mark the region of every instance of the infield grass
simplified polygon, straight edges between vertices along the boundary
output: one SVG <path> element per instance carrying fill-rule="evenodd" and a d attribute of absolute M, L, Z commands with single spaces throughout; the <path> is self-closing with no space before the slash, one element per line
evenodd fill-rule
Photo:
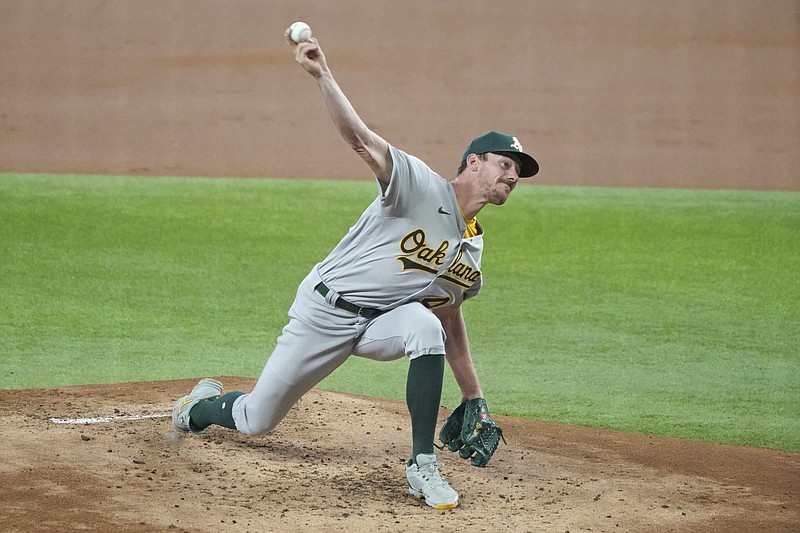
<path fill-rule="evenodd" d="M 475 361 L 491 408 L 496 413 L 685 438 L 800 451 L 800 193 L 543 187 L 521 185 L 503 208 L 487 208 L 479 217 L 487 230 L 483 294 L 465 305 Z M 0 389 L 225 375 L 257 376 L 283 325 L 297 284 L 349 228 L 377 191 L 369 182 L 104 177 L 0 174 Z M 380 363 L 352 358 L 320 387 L 403 400 L 406 362 Z M 455 406 L 460 393 L 448 374 L 442 404 Z"/>

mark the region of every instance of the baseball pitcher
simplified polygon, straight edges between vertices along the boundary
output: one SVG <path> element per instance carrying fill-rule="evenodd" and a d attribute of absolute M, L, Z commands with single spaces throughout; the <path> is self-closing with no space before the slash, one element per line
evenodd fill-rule
<path fill-rule="evenodd" d="M 334 123 L 343 138 L 368 166 L 376 178 L 378 195 L 329 255 L 313 267 L 299 287 L 287 323 L 252 392 L 222 392 L 221 382 L 203 378 L 189 394 L 176 402 L 172 415 L 175 428 L 199 434 L 212 423 L 234 429 L 246 435 L 260 435 L 272 431 L 298 399 L 352 355 L 383 361 L 406 357 L 409 361 L 406 390 L 412 437 L 410 456 L 406 468 L 409 492 L 436 509 L 456 508 L 460 498 L 443 477 L 433 448 L 446 359 L 462 392 L 461 402 L 444 423 L 438 436 L 445 446 L 478 467 L 487 465 L 503 435 L 491 418 L 473 363 L 461 304 L 478 293 L 482 285 L 481 261 L 484 231 L 476 217 L 486 204 L 502 205 L 521 179 L 535 175 L 540 167 L 514 136 L 494 131 L 475 137 L 462 155 L 456 177 L 450 182 L 432 171 L 424 162 L 392 145 L 367 127 L 337 84 L 316 37 L 294 43 L 287 28 L 285 36 L 298 63 L 315 80 Z"/>

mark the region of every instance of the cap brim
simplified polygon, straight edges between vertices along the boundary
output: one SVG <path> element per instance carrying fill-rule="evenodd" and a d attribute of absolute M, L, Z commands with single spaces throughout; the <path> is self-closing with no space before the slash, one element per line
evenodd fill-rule
<path fill-rule="evenodd" d="M 505 153 L 516 156 L 520 159 L 521 169 L 519 173 L 519 178 L 527 178 L 533 176 L 539 172 L 539 164 L 533 157 L 523 152 L 515 152 L 512 151 L 508 152 L 497 152 L 500 153 Z"/>

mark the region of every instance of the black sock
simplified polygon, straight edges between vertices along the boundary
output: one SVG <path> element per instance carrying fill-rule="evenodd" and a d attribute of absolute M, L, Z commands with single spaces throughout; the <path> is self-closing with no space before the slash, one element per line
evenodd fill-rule
<path fill-rule="evenodd" d="M 412 461 L 415 462 L 417 454 L 434 454 L 434 440 L 440 404 L 444 371 L 444 355 L 429 355 L 416 358 L 410 361 L 407 379 L 406 400 L 411 419 L 412 429 Z"/>
<path fill-rule="evenodd" d="M 219 396 L 200 401 L 191 408 L 189 422 L 190 429 L 195 432 L 201 432 L 210 425 L 214 424 L 222 426 L 227 428 L 236 429 L 235 423 L 233 419 L 232 409 L 235 399 L 246 393 L 239 391 L 233 391 Z"/>

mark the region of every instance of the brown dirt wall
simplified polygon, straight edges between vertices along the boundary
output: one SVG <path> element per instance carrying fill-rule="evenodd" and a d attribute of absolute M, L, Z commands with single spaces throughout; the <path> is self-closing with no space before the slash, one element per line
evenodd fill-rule
<path fill-rule="evenodd" d="M 338 80 L 366 122 L 393 144 L 423 158 L 445 177 L 452 177 L 469 139 L 491 128 L 511 132 L 543 163 L 537 182 L 551 184 L 800 190 L 800 2 L 792 0 L 761 2 L 719 0 L 631 1 L 553 0 L 470 0 L 379 2 L 156 0 L 120 1 L 8 0 L 0 3 L 0 171 L 153 175 L 343 178 L 370 178 L 365 165 L 338 139 L 312 80 L 293 61 L 281 31 L 295 19 L 309 22 L 320 40 Z"/>

